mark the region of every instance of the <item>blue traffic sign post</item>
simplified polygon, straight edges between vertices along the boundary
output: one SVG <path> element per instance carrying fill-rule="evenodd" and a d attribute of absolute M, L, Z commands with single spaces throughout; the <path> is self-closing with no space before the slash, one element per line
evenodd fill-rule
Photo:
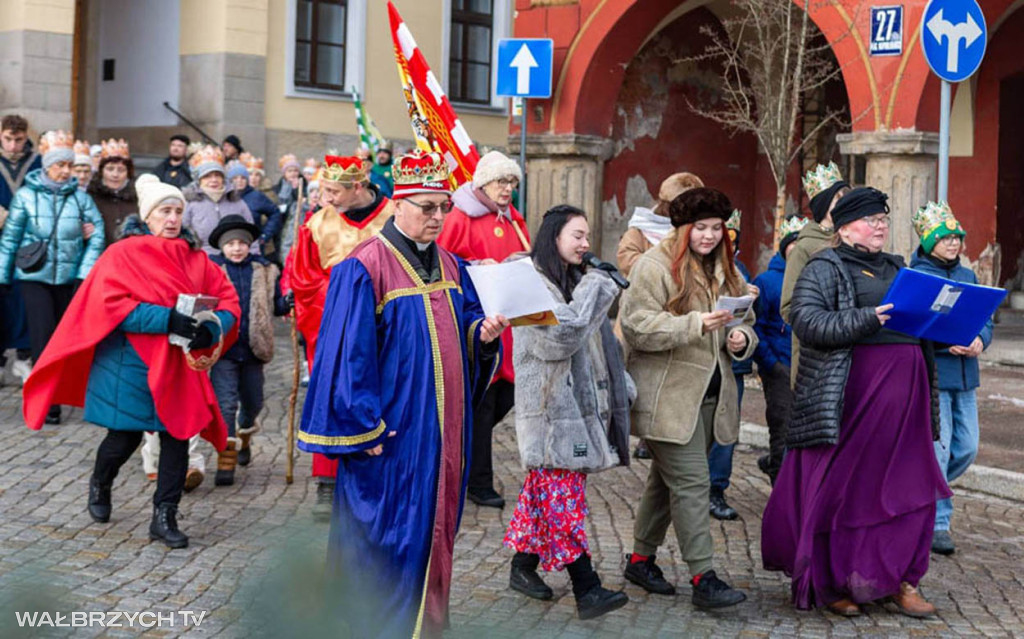
<path fill-rule="evenodd" d="M 553 70 L 553 39 L 544 39 L 507 38 L 499 40 L 498 45 L 496 91 L 497 95 L 521 99 L 521 115 L 520 119 L 521 135 L 520 163 L 523 174 L 523 180 L 520 186 L 520 211 L 525 212 L 527 191 L 526 146 L 529 98 L 547 98 L 551 97 Z"/>
<path fill-rule="evenodd" d="M 922 17 L 921 47 L 930 68 L 941 79 L 939 153 L 938 200 L 948 200 L 949 126 L 951 104 L 951 83 L 959 83 L 971 77 L 980 67 L 987 45 L 987 26 L 981 8 L 976 0 L 930 0 Z"/>

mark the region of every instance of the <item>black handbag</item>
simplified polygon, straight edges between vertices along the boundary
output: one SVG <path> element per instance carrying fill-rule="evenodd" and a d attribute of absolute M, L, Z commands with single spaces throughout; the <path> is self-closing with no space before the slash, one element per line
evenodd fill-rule
<path fill-rule="evenodd" d="M 67 198 L 65 198 L 54 220 L 52 229 L 49 237 L 46 241 L 38 240 L 22 246 L 15 253 L 15 266 L 25 273 L 32 273 L 41 270 L 46 264 L 49 246 L 54 240 L 62 212 L 67 202 Z M 36 195 L 36 220 L 38 223 L 38 195 Z M 70 199 L 75 197 L 71 194 Z"/>

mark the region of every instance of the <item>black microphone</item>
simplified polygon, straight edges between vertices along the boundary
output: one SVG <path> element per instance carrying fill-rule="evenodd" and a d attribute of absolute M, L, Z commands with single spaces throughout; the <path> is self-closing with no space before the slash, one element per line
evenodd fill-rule
<path fill-rule="evenodd" d="M 587 252 L 582 255 L 582 260 L 594 268 L 607 272 L 611 278 L 620 288 L 625 289 L 630 286 L 630 282 L 624 277 L 619 272 L 615 266 L 602 260 L 591 252 Z"/>

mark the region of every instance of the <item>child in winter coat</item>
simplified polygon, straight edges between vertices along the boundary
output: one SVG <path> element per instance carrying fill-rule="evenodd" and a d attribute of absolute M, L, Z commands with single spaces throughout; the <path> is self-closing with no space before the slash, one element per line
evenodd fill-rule
<path fill-rule="evenodd" d="M 934 445 L 940 468 L 950 482 L 962 475 L 975 459 L 979 445 L 979 425 L 975 390 L 980 386 L 978 356 L 991 344 L 993 325 L 990 319 L 970 344 L 960 345 L 936 346 L 936 364 L 938 379 L 940 414 L 939 438 Z M 952 280 L 969 284 L 978 283 L 974 272 L 962 265 L 960 259 L 965 233 L 946 202 L 930 202 L 913 216 L 915 230 L 920 238 L 920 246 L 912 257 L 911 268 Z M 953 510 L 951 498 L 938 500 L 931 551 L 948 556 L 956 550 L 949 530 Z"/>
<path fill-rule="evenodd" d="M 264 365 L 272 359 L 274 343 L 272 317 L 286 315 L 291 307 L 290 297 L 282 296 L 279 285 L 280 273 L 278 267 L 264 258 L 250 253 L 250 246 L 259 236 L 259 228 L 239 215 L 224 216 L 210 235 L 210 244 L 220 250 L 210 258 L 222 268 L 237 291 L 242 312 L 237 342 L 224 354 L 211 370 L 211 378 L 223 416 L 228 426 L 229 437 L 226 449 L 218 454 L 218 468 L 215 478 L 215 486 L 233 485 L 236 462 L 245 467 L 251 461 L 251 437 L 259 428 L 258 417 L 263 407 Z"/>

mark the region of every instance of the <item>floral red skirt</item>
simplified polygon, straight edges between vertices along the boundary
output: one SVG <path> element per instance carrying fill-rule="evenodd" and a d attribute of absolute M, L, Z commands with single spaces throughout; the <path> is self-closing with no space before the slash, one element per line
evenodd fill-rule
<path fill-rule="evenodd" d="M 582 555 L 589 554 L 584 522 L 588 512 L 585 496 L 586 473 L 559 469 L 535 469 L 528 472 L 504 540 L 504 545 L 518 552 L 535 554 L 540 557 L 541 566 L 545 571 L 561 570 Z"/>

